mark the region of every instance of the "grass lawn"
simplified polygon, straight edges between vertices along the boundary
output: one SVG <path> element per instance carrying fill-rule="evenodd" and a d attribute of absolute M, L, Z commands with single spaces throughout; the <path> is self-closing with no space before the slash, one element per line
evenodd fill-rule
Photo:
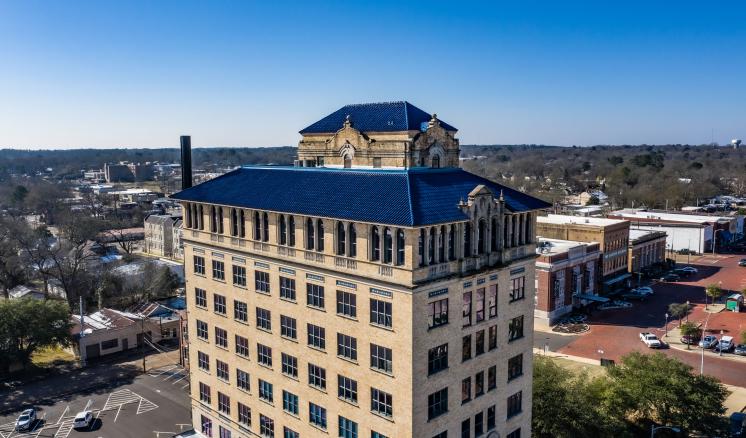
<path fill-rule="evenodd" d="M 60 347 L 52 347 L 38 350 L 32 355 L 32 364 L 39 367 L 46 367 L 58 362 L 66 362 L 75 361 L 74 355 Z"/>
<path fill-rule="evenodd" d="M 582 363 L 566 359 L 555 357 L 548 357 L 557 364 L 564 368 L 568 369 L 574 372 L 586 372 L 589 377 L 595 377 L 604 374 L 605 370 L 602 366 L 598 365 L 594 365 Z"/>

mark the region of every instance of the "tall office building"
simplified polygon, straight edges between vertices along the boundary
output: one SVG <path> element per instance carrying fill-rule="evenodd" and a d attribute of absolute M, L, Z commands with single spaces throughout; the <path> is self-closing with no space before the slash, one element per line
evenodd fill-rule
<path fill-rule="evenodd" d="M 551 205 L 459 169 L 456 129 L 406 102 L 346 106 L 302 131 L 297 167 L 247 166 L 174 195 L 184 206 L 184 249 L 188 297 L 192 408 L 194 427 L 208 437 L 362 437 L 366 438 L 529 437 L 531 418 L 532 343 L 536 212 Z"/>

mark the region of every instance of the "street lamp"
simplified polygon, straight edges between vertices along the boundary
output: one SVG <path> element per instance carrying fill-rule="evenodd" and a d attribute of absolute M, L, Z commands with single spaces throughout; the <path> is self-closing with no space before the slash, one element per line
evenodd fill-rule
<path fill-rule="evenodd" d="M 680 433 L 681 429 L 679 427 L 665 426 L 661 426 L 655 427 L 653 424 L 651 427 L 651 438 L 653 438 L 655 434 L 655 432 L 661 429 L 668 429 L 676 433 Z"/>
<path fill-rule="evenodd" d="M 688 324 L 688 317 L 690 310 L 690 302 L 688 299 L 686 302 L 687 307 L 686 316 L 686 321 Z"/>
<path fill-rule="evenodd" d="M 667 337 L 667 325 L 669 314 L 667 313 L 665 313 L 665 332 L 664 337 Z"/>
<path fill-rule="evenodd" d="M 720 339 L 718 340 L 718 344 L 719 356 L 722 356 L 722 349 L 723 351 L 722 344 L 722 339 L 724 332 L 722 329 L 720 332 Z"/>
<path fill-rule="evenodd" d="M 702 331 L 702 337 L 701 335 L 702 340 L 701 342 L 702 346 L 701 351 L 701 360 L 700 375 L 703 375 L 704 361 L 704 349 L 705 351 L 704 342 L 704 337 L 706 336 L 707 330 L 707 326 L 709 322 L 709 318 L 713 314 L 708 312 L 704 327 Z"/>

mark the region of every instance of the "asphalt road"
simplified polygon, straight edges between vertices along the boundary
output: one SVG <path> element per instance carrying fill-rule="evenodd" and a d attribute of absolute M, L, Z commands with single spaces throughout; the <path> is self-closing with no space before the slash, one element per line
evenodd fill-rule
<path fill-rule="evenodd" d="M 14 423 L 20 412 L 0 416 L 0 438 L 65 438 L 80 437 L 113 438 L 161 438 L 170 437 L 181 431 L 191 429 L 188 375 L 179 367 L 169 365 L 136 377 L 130 381 L 121 385 L 114 385 L 96 393 L 84 392 L 63 397 L 58 400 L 37 408 L 39 419 L 31 431 L 21 433 L 13 430 Z M 95 419 L 89 428 L 78 430 L 72 429 L 72 422 L 76 413 L 87 408 L 92 411 Z"/>

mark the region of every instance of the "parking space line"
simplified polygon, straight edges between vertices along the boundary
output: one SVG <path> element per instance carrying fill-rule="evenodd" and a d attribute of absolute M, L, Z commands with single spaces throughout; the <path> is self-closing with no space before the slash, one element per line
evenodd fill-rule
<path fill-rule="evenodd" d="M 180 379 L 174 381 L 172 384 L 176 384 L 176 383 L 181 381 L 185 379 L 186 377 L 187 379 L 187 375 L 182 376 Z"/>
<path fill-rule="evenodd" d="M 160 371 L 160 372 L 154 375 L 152 373 L 151 376 L 156 377 L 166 373 L 178 367 L 178 365 L 174 365 L 164 370 L 162 368 L 158 370 Z"/>
<path fill-rule="evenodd" d="M 121 411 L 121 409 L 123 405 L 119 405 L 119 407 L 115 416 L 114 421 L 115 422 L 117 421 L 119 414 Z"/>
<path fill-rule="evenodd" d="M 69 404 L 68 404 L 63 412 L 60 416 L 58 420 L 57 419 L 57 423 L 61 423 L 64 416 L 69 410 Z"/>

